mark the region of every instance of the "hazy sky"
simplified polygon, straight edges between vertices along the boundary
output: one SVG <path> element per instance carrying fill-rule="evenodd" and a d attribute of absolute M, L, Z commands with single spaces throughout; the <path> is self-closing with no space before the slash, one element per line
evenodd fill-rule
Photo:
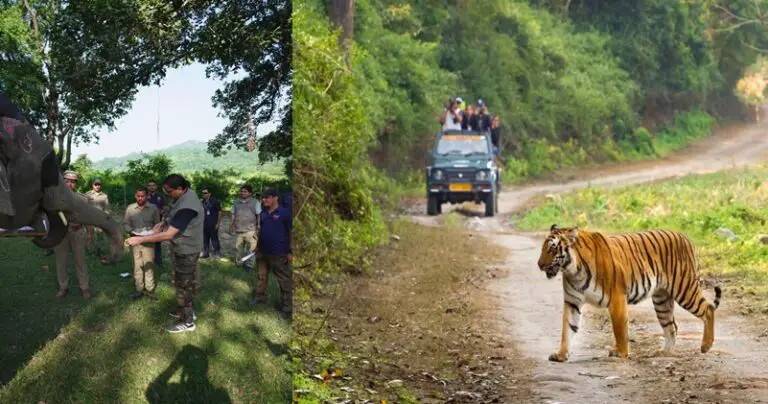
<path fill-rule="evenodd" d="M 99 144 L 73 146 L 72 157 L 73 161 L 78 155 L 86 153 L 92 161 L 98 161 L 105 157 L 118 157 L 134 152 L 148 152 L 169 147 L 190 140 L 207 141 L 215 137 L 226 126 L 227 120 L 217 116 L 218 109 L 213 108 L 211 99 L 216 89 L 222 88 L 224 82 L 206 78 L 204 65 L 195 64 L 169 71 L 159 91 L 160 141 L 157 143 L 158 87 L 154 86 L 141 88 L 137 94 L 131 110 L 121 119 L 117 121 L 113 132 L 101 130 Z M 261 125 L 257 130 L 257 135 L 268 133 L 275 126 L 271 125 Z"/>

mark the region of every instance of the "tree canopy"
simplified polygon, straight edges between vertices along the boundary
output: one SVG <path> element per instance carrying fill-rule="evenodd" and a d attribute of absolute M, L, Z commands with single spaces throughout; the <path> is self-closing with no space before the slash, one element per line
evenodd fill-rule
<path fill-rule="evenodd" d="M 0 7 L 0 83 L 24 109 L 30 120 L 55 147 L 60 164 L 65 167 L 70 164 L 72 143 L 94 141 L 96 128 L 114 129 L 115 121 L 127 113 L 140 86 L 162 83 L 166 70 L 196 61 L 206 64 L 210 74 L 229 81 L 211 97 L 214 107 L 220 108 L 230 123 L 211 143 L 210 152 L 219 153 L 226 145 L 246 149 L 247 117 L 251 114 L 256 125 L 273 120 L 280 122 L 277 129 L 257 142 L 262 161 L 290 156 L 291 141 L 289 100 L 290 66 L 290 2 L 211 1 L 205 0 L 176 1 L 148 0 L 93 0 L 74 2 L 58 0 L 2 0 Z"/>

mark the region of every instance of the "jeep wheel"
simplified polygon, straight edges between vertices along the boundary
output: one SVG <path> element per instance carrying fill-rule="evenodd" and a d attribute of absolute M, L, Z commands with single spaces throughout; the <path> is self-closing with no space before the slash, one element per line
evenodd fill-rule
<path fill-rule="evenodd" d="M 427 213 L 429 216 L 433 216 L 439 214 L 441 210 L 440 208 L 441 208 L 437 195 L 428 195 Z"/>
<path fill-rule="evenodd" d="M 496 191 L 486 195 L 485 202 L 485 217 L 493 217 L 497 210 L 497 195 Z"/>

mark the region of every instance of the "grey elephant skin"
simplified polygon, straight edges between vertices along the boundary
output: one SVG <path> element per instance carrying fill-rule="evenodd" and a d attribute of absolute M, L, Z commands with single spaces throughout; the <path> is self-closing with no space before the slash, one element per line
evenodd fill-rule
<path fill-rule="evenodd" d="M 36 232 L 45 232 L 46 236 L 34 238 L 34 243 L 40 248 L 51 248 L 59 244 L 66 235 L 68 226 L 58 213 L 62 212 L 67 222 L 85 225 L 91 225 L 101 228 L 108 235 L 110 254 L 107 261 L 112 264 L 116 264 L 123 258 L 123 239 L 119 223 L 104 212 L 89 205 L 84 196 L 74 193 L 66 186 L 50 144 L 37 133 L 34 127 L 25 122 L 3 117 L 0 121 L 0 179 L 0 228 L 15 229 L 25 226 L 32 226 Z M 47 222 L 43 223 L 43 218 L 47 218 Z"/>

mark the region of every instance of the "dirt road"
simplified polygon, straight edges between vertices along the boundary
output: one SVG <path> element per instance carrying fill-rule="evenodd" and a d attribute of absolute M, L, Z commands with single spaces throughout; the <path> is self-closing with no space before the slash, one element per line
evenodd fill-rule
<path fill-rule="evenodd" d="M 612 342 L 612 333 L 607 313 L 590 307 L 586 309 L 569 363 L 550 363 L 546 357 L 558 347 L 561 326 L 562 288 L 559 277 L 548 281 L 536 266 L 543 234 L 517 233 L 504 221 L 505 215 L 520 209 L 534 196 L 564 192 L 588 186 L 620 186 L 697 173 L 702 173 L 768 162 L 768 123 L 724 130 L 673 157 L 661 161 L 640 163 L 614 168 L 583 171 L 577 174 L 578 180 L 561 183 L 543 183 L 509 189 L 500 195 L 500 215 L 493 218 L 481 218 L 481 208 L 462 208 L 464 225 L 484 234 L 509 251 L 504 267 L 510 271 L 507 277 L 492 281 L 488 286 L 488 296 L 500 302 L 497 316 L 504 319 L 504 328 L 518 350 L 536 362 L 531 377 L 545 403 L 768 403 L 768 325 L 755 323 L 730 311 L 728 299 L 724 298 L 716 314 L 716 337 L 713 349 L 705 355 L 698 352 L 703 324 L 679 306 L 675 308 L 679 331 L 675 353 L 665 356 L 659 353 L 662 342 L 662 333 L 650 300 L 630 308 L 630 361 L 607 358 L 607 351 Z M 443 217 L 429 217 L 422 214 L 412 215 L 414 221 L 427 225 L 441 225 L 449 206 L 444 206 Z M 714 291 L 710 288 L 705 292 L 711 300 Z"/>

